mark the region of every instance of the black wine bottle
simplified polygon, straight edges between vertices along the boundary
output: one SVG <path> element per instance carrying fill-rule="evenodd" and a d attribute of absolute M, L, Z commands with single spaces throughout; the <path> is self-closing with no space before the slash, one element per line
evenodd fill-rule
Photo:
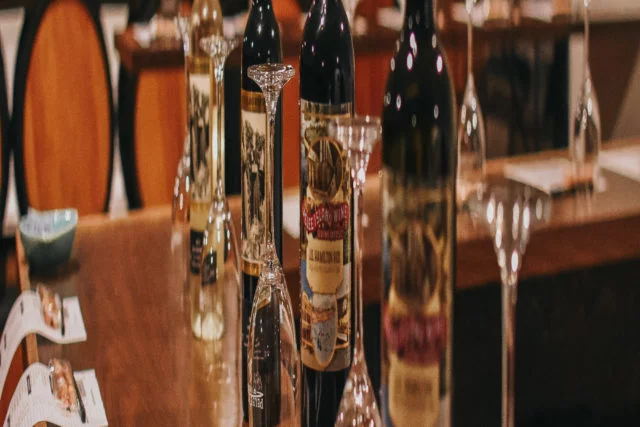
<path fill-rule="evenodd" d="M 300 248 L 301 264 L 301 331 L 300 347 L 302 363 L 302 426 L 328 426 L 334 424 L 351 361 L 352 346 L 351 331 L 352 278 L 351 274 L 353 227 L 351 186 L 346 154 L 340 143 L 329 136 L 328 123 L 338 116 L 352 115 L 354 110 L 354 60 L 352 40 L 347 17 L 341 0 L 315 0 L 310 9 L 304 29 L 300 60 L 301 159 L 300 168 L 301 220 Z"/>
<path fill-rule="evenodd" d="M 249 322 L 255 290 L 259 279 L 267 212 L 265 202 L 265 174 L 266 112 L 263 94 L 257 84 L 247 76 L 248 66 L 265 63 L 282 63 L 282 50 L 279 29 L 274 13 L 271 0 L 252 0 L 251 6 L 243 38 L 242 54 L 241 119 L 241 150 L 242 242 L 243 308 L 242 318 L 243 338 L 243 349 L 242 396 L 244 421 L 248 424 L 247 355 L 247 345 Z M 273 194 L 275 242 L 278 255 L 282 263 L 282 241 L 281 237 L 282 223 L 282 125 L 282 110 L 280 101 L 277 112 L 274 145 L 274 180 Z"/>
<path fill-rule="evenodd" d="M 440 45 L 435 25 L 434 0 L 407 0 L 404 25 L 391 66 L 384 98 L 382 159 L 383 215 L 382 368 L 381 400 L 383 423 L 387 426 L 451 426 L 452 382 L 452 328 L 453 294 L 455 278 L 456 214 L 455 182 L 457 162 L 455 101 L 445 53 Z"/>

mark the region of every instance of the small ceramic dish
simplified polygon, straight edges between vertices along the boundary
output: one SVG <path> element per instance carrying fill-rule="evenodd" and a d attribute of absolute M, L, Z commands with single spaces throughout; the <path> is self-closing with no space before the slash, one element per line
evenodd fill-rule
<path fill-rule="evenodd" d="M 66 209 L 46 211 L 39 211 L 30 208 L 27 215 L 21 218 L 19 228 L 22 242 L 30 267 L 39 270 L 51 270 L 65 263 L 69 259 L 73 245 L 78 217 L 77 209 Z"/>

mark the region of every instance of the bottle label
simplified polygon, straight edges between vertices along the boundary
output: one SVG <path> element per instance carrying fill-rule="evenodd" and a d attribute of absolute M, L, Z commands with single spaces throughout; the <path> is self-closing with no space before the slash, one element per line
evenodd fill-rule
<path fill-rule="evenodd" d="M 350 299 L 351 283 L 351 185 L 346 153 L 339 142 L 328 136 L 328 124 L 334 118 L 351 115 L 352 103 L 336 105 L 319 104 L 301 100 L 301 273 L 302 291 L 301 342 L 302 362 L 309 368 L 320 371 L 335 371 L 347 368 L 350 364 L 350 355 L 351 303 Z"/>
<path fill-rule="evenodd" d="M 200 185 L 207 185 L 209 181 L 210 166 L 211 132 L 211 113 L 210 108 L 213 103 L 211 88 L 211 80 L 208 74 L 198 74 L 192 73 L 189 77 L 189 99 L 191 104 L 189 110 L 190 114 L 189 124 L 191 143 L 191 170 L 196 182 L 203 181 Z"/>
<path fill-rule="evenodd" d="M 242 271 L 257 278 L 260 274 L 262 255 L 262 246 L 265 234 L 266 215 L 265 194 L 265 151 L 267 124 L 266 109 L 262 92 L 252 92 L 243 89 L 241 93 L 241 154 L 242 158 L 241 169 L 242 203 Z"/>
<path fill-rule="evenodd" d="M 436 188 L 425 188 L 406 184 L 399 178 L 396 183 L 391 173 L 383 173 L 383 247 L 385 294 L 382 310 L 383 354 L 383 391 L 383 409 L 388 425 L 397 426 L 414 424 L 426 426 L 449 425 L 445 420 L 449 413 L 450 398 L 451 342 L 451 304 L 453 296 L 453 263 L 455 204 L 451 183 L 441 184 Z"/>
<path fill-rule="evenodd" d="M 195 275 L 200 274 L 201 269 L 202 255 L 203 235 L 203 231 L 199 231 L 191 229 L 190 232 L 190 245 L 191 249 L 190 264 L 191 273 Z"/>

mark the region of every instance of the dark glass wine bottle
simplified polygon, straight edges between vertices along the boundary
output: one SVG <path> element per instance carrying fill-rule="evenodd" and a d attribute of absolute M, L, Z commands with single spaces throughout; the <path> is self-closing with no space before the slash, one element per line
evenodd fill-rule
<path fill-rule="evenodd" d="M 242 53 L 241 126 L 241 150 L 242 240 L 243 310 L 242 316 L 243 340 L 243 354 L 242 393 L 244 422 L 248 423 L 247 356 L 247 343 L 249 323 L 254 295 L 258 282 L 262 257 L 267 212 L 265 201 L 265 150 L 267 123 L 265 104 L 262 92 L 255 82 L 247 76 L 248 66 L 265 63 L 282 63 L 282 50 L 279 29 L 272 6 L 272 0 L 252 0 L 251 6 L 243 38 Z M 278 106 L 274 144 L 274 171 L 273 194 L 275 242 L 277 253 L 282 263 L 282 241 L 281 237 L 282 223 L 282 132 L 281 101 Z"/>
<path fill-rule="evenodd" d="M 352 40 L 347 17 L 341 0 L 315 0 L 310 9 L 304 29 L 300 60 L 301 158 L 300 167 L 301 223 L 300 251 L 301 261 L 301 331 L 300 347 L 302 363 L 302 426 L 329 426 L 334 424 L 351 361 L 352 279 L 351 273 L 353 229 L 351 184 L 346 154 L 340 143 L 329 137 L 328 125 L 332 118 L 354 114 L 354 61 Z"/>
<path fill-rule="evenodd" d="M 457 162 L 455 98 L 446 58 L 435 27 L 434 0 L 407 0 L 404 24 L 388 78 L 383 107 L 383 276 L 382 311 L 382 378 L 381 396 L 383 423 L 387 426 L 451 426 L 452 382 L 453 295 L 455 278 L 456 214 L 455 182 Z"/>

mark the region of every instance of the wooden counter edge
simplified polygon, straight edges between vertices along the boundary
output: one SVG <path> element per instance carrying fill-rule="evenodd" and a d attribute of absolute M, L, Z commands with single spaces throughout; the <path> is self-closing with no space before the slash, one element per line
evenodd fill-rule
<path fill-rule="evenodd" d="M 26 258 L 23 245 L 22 244 L 19 230 L 16 230 L 16 251 L 18 274 L 19 284 L 21 292 L 32 289 L 29 277 L 29 267 Z M 25 368 L 36 362 L 39 362 L 39 357 L 37 345 L 37 339 L 35 334 L 28 334 L 23 344 L 25 346 L 26 362 Z M 47 423 L 41 423 L 37 425 L 45 426 Z"/>

